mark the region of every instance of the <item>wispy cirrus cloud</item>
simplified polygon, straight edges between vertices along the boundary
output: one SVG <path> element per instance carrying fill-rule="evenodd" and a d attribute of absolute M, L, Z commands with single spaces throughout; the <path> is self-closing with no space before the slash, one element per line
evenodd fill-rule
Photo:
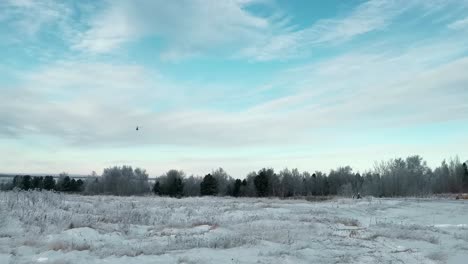
<path fill-rule="evenodd" d="M 211 49 L 215 49 L 221 45 L 238 56 L 260 61 L 289 58 L 302 54 L 304 48 L 320 44 L 344 42 L 366 33 L 384 28 L 396 17 L 415 4 L 411 2 L 401 1 L 387 1 L 378 0 L 363 3 L 349 13 L 336 18 L 320 19 L 310 26 L 299 30 L 295 25 L 289 24 L 287 17 L 283 16 L 272 8 L 270 16 L 260 16 L 248 11 L 247 7 L 255 1 L 228 1 L 224 2 L 214 1 L 183 1 L 179 2 L 155 1 L 146 1 L 134 2 L 120 1 L 112 3 L 110 8 L 104 10 L 93 19 L 88 30 L 82 34 L 75 44 L 74 48 L 94 53 L 110 52 L 125 44 L 151 35 L 160 36 L 166 42 L 168 47 L 161 54 L 162 58 L 169 59 L 177 59 L 196 54 L 204 53 Z"/>
<path fill-rule="evenodd" d="M 336 18 L 330 18 L 318 20 L 310 26 L 303 29 L 287 32 L 275 32 L 270 35 L 264 36 L 263 41 L 258 42 L 243 49 L 240 54 L 245 57 L 261 61 L 267 61 L 277 59 L 292 58 L 304 55 L 306 49 L 319 45 L 342 43 L 364 34 L 374 31 L 383 29 L 398 16 L 414 5 L 410 2 L 392 1 L 369 1 L 361 4 L 349 13 Z"/>
<path fill-rule="evenodd" d="M 266 29 L 269 23 L 267 19 L 255 15 L 245 10 L 246 6 L 257 1 L 195 1 L 119 1 L 110 3 L 110 7 L 97 14 L 89 25 L 89 29 L 82 34 L 73 47 L 77 49 L 94 53 L 101 53 L 110 52 L 129 42 L 133 42 L 148 36 L 160 36 L 164 42 L 168 43 L 167 48 L 161 56 L 168 59 L 176 58 L 189 54 L 204 52 L 211 48 L 232 43 L 244 41 L 256 35 L 258 31 Z"/>
<path fill-rule="evenodd" d="M 33 1 L 35 0 L 5 0 L 0 3 L 0 20 L 9 28 L 9 32 L 5 32 L 8 36 L 10 41 L 19 42 L 25 42 L 37 39 L 41 34 L 54 34 L 59 35 L 64 39 L 72 36 L 73 24 L 79 22 L 71 20 L 77 6 L 70 5 L 69 3 L 63 1 L 49 0 Z"/>
<path fill-rule="evenodd" d="M 440 1 L 434 2 L 418 0 L 403 1 L 375 0 L 363 2 L 352 9 L 334 16 L 317 19 L 309 25 L 299 26 L 291 22 L 287 14 L 280 10 L 273 0 L 213 1 L 188 0 L 184 1 L 151 1 L 147 0 L 135 1 L 122 0 L 116 1 L 73 4 L 67 2 L 22 0 L 22 1 L 4 1 L 0 19 L 9 21 L 27 35 L 33 36 L 51 25 L 55 25 L 53 34 L 62 34 L 61 38 L 72 50 L 94 55 L 99 54 L 113 53 L 147 38 L 157 38 L 161 48 L 155 49 L 162 60 L 177 61 L 196 56 L 211 55 L 255 61 L 267 61 L 293 59 L 309 55 L 314 48 L 342 44 L 369 33 L 382 31 L 393 24 L 403 14 L 413 11 L 422 16 L 443 12 L 447 15 L 446 9 L 458 5 L 463 8 L 468 5 L 460 1 Z M 268 12 L 257 13 L 248 9 L 253 5 L 261 6 Z M 450 28 L 463 27 L 465 21 L 461 19 L 449 25 Z"/>
<path fill-rule="evenodd" d="M 164 144 L 178 146 L 204 146 L 219 147 L 312 144 L 317 144 L 332 135 L 331 131 L 345 131 L 348 125 L 367 127 L 383 126 L 392 127 L 418 123 L 429 124 L 446 120 L 463 120 L 468 114 L 466 86 L 468 82 L 465 70 L 468 65 L 468 60 L 460 55 L 467 51 L 467 38 L 454 38 L 446 40 L 430 40 L 397 52 L 382 52 L 385 48 L 366 48 L 330 58 L 322 61 L 285 70 L 271 85 L 279 85 L 291 92 L 274 99 L 262 100 L 254 105 L 228 111 L 196 107 L 214 99 L 221 103 L 246 99 L 237 95 L 235 89 L 219 98 L 212 90 L 223 89 L 222 85 L 205 89 L 180 84 L 175 80 L 169 80 L 137 65 L 112 65 L 105 63 L 73 62 L 61 63 L 44 67 L 35 72 L 24 75 L 21 86 L 4 94 L 6 100 L 0 107 L 1 130 L 4 136 L 51 135 L 61 139 L 69 144 L 83 146 L 137 146 Z M 138 124 L 144 127 L 142 134 L 135 137 L 133 128 Z M 194 96 L 184 92 L 195 89 L 198 95 Z M 431 54 L 434 49 L 441 52 Z"/>
<path fill-rule="evenodd" d="M 457 20 L 453 22 L 448 25 L 448 28 L 458 30 L 468 30 L 468 17 L 467 17 L 465 18 L 464 18 Z"/>

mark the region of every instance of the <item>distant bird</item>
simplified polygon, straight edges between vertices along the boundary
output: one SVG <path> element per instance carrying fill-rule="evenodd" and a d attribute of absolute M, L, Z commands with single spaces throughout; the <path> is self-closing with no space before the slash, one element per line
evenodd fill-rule
<path fill-rule="evenodd" d="M 138 125 L 136 128 L 136 131 L 140 130 L 139 129 Z"/>

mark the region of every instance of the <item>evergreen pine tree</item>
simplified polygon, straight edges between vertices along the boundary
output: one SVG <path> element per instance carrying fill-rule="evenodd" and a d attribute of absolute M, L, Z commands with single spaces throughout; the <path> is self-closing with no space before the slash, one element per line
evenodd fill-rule
<path fill-rule="evenodd" d="M 27 175 L 22 177 L 21 189 L 26 190 L 27 190 L 31 189 L 32 185 L 31 180 L 31 176 L 29 175 Z"/>
<path fill-rule="evenodd" d="M 464 192 L 468 192 L 468 166 L 465 161 L 465 163 L 463 163 L 464 174 L 463 177 L 463 190 Z"/>
<path fill-rule="evenodd" d="M 84 184 L 83 180 L 79 179 L 76 181 L 76 191 L 78 192 L 82 192 L 83 190 L 83 186 Z"/>
<path fill-rule="evenodd" d="M 243 182 L 239 179 L 236 179 L 234 183 L 233 193 L 231 194 L 235 197 L 238 197 L 240 195 L 240 191 L 242 183 Z"/>
<path fill-rule="evenodd" d="M 69 192 L 71 189 L 71 181 L 69 176 L 65 176 L 60 183 L 60 185 L 58 187 L 60 191 Z"/>
<path fill-rule="evenodd" d="M 200 184 L 200 193 L 202 196 L 205 195 L 216 195 L 218 192 L 218 184 L 216 178 L 214 178 L 211 174 L 207 174 L 204 178 L 202 182 Z"/>
<path fill-rule="evenodd" d="M 154 194 L 159 195 L 161 194 L 160 184 L 159 181 L 156 181 L 154 185 L 152 190 Z"/>
<path fill-rule="evenodd" d="M 77 192 L 77 186 L 76 181 L 75 179 L 71 179 L 70 182 L 69 187 L 69 191 L 72 192 Z"/>
<path fill-rule="evenodd" d="M 42 189 L 43 181 L 43 177 L 34 177 L 33 176 L 31 185 L 32 189 Z"/>
<path fill-rule="evenodd" d="M 174 196 L 177 197 L 182 197 L 183 193 L 183 185 L 182 178 L 176 178 L 175 183 L 175 192 Z"/>
<path fill-rule="evenodd" d="M 258 196 L 261 197 L 266 197 L 268 194 L 268 173 L 266 169 L 262 169 L 254 179 L 254 183 L 257 193 Z"/>
<path fill-rule="evenodd" d="M 55 188 L 55 179 L 51 176 L 45 176 L 43 183 L 43 188 L 46 190 L 54 190 Z"/>

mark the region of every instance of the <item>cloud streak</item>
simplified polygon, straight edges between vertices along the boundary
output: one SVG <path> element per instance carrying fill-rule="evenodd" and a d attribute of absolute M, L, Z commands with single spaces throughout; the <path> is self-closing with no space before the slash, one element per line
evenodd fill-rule
<path fill-rule="evenodd" d="M 429 42 L 397 54 L 383 54 L 379 52 L 351 53 L 313 64 L 286 71 L 283 78 L 295 92 L 291 94 L 238 110 L 227 112 L 215 109 L 197 109 L 196 106 L 210 100 L 211 90 L 201 90 L 198 97 L 181 97 L 183 90 L 192 91 L 194 87 L 181 87 L 175 81 L 157 77 L 140 66 L 113 65 L 98 63 L 92 64 L 79 62 L 54 65 L 26 75 L 22 86 L 6 94 L 6 102 L 0 106 L 3 122 L 0 130 L 4 136 L 21 136 L 35 134 L 51 135 L 60 138 L 73 145 L 96 145 L 119 146 L 158 144 L 224 147 L 280 144 L 312 144 L 320 142 L 329 130 L 345 130 L 348 125 L 371 127 L 384 125 L 391 127 L 417 123 L 439 122 L 447 119 L 462 120 L 468 115 L 466 86 L 468 82 L 464 69 L 468 67 L 467 58 L 450 59 L 466 51 L 466 42 L 451 40 L 446 43 Z M 143 127 L 141 134 L 135 134 L 134 128 L 137 124 Z M 153 108 L 168 101 L 172 104 L 162 108 Z M 425 53 L 436 49 L 444 49 L 444 53 Z M 226 94 L 224 100 L 229 101 L 234 94 Z M 442 65 L 434 66 L 438 61 L 445 61 Z M 175 86 L 179 92 L 173 93 Z"/>
<path fill-rule="evenodd" d="M 253 1 L 194 1 L 173 2 L 161 1 L 118 1 L 113 3 L 110 8 L 104 10 L 93 19 L 88 30 L 82 34 L 73 47 L 77 49 L 93 53 L 105 53 L 114 51 L 125 44 L 149 36 L 161 36 L 165 41 L 167 48 L 161 52 L 161 58 L 167 60 L 177 60 L 219 49 L 219 47 L 237 55 L 233 57 L 247 58 L 254 61 L 264 61 L 293 58 L 303 55 L 306 48 L 320 45 L 341 43 L 370 32 L 384 29 L 394 19 L 415 5 L 410 1 L 387 1 L 381 0 L 365 2 L 357 7 L 350 13 L 337 18 L 320 19 L 310 26 L 302 29 L 294 29 L 298 27 L 289 23 L 287 18 L 277 10 L 270 10 L 270 14 L 266 16 L 260 16 L 248 11 L 248 7 Z"/>
<path fill-rule="evenodd" d="M 168 46 L 161 56 L 166 59 L 176 59 L 187 54 L 202 52 L 214 47 L 244 41 L 256 35 L 258 31 L 267 28 L 269 23 L 266 19 L 249 13 L 244 9 L 253 1 L 177 1 L 173 2 L 163 1 L 117 1 L 111 3 L 111 7 L 102 11 L 92 20 L 87 31 L 82 34 L 73 47 L 77 49 L 95 53 L 102 53 L 111 52 L 128 42 L 134 42 L 145 37 L 154 35 L 163 37 Z"/>

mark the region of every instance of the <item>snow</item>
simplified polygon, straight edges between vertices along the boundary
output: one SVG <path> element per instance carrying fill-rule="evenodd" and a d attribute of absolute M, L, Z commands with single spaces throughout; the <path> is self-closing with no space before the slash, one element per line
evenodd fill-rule
<path fill-rule="evenodd" d="M 375 263 L 465 263 L 468 258 L 468 201 L 435 198 L 427 199 L 406 198 L 394 199 L 383 199 L 369 198 L 358 200 L 338 198 L 322 202 L 310 202 L 299 200 L 205 197 L 177 199 L 152 197 L 80 196 L 46 192 L 0 192 L 0 263 L 160 263 Z"/>

